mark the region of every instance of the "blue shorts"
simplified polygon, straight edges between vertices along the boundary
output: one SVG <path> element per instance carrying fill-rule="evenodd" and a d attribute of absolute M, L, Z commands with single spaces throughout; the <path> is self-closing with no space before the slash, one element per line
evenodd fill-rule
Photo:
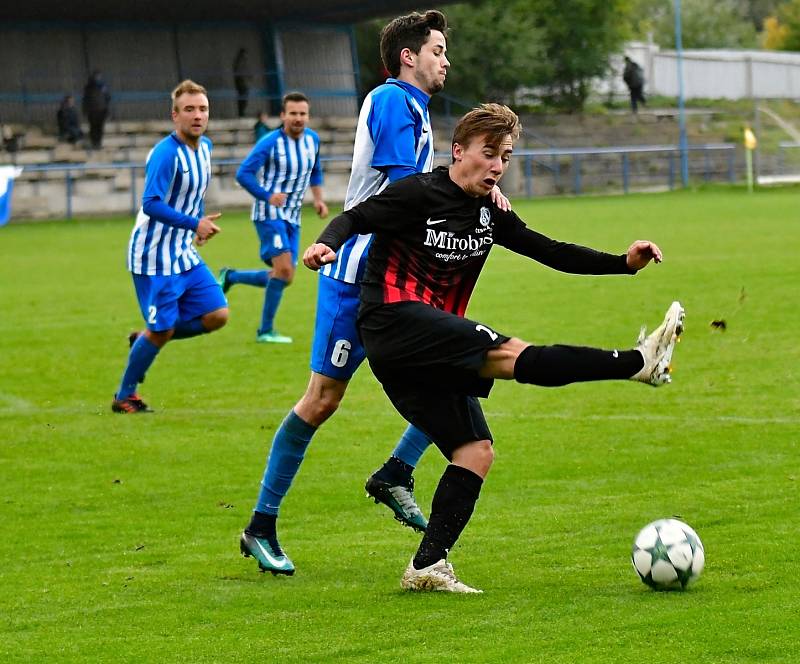
<path fill-rule="evenodd" d="M 260 256 L 262 261 L 271 266 L 273 257 L 286 252 L 290 252 L 292 257 L 292 265 L 297 266 L 300 236 L 300 227 L 282 220 L 269 220 L 265 221 L 253 221 L 260 240 Z"/>
<path fill-rule="evenodd" d="M 148 329 L 154 332 L 162 332 L 174 328 L 179 321 L 189 321 L 221 308 L 227 307 L 228 303 L 218 283 L 206 265 L 201 264 L 188 271 L 168 276 L 132 275 L 140 308 Z"/>
<path fill-rule="evenodd" d="M 360 286 L 337 280 L 321 274 L 319 280 L 316 317 L 311 360 L 311 371 L 342 381 L 350 380 L 367 355 L 358 335 L 356 324 L 359 305 Z"/>

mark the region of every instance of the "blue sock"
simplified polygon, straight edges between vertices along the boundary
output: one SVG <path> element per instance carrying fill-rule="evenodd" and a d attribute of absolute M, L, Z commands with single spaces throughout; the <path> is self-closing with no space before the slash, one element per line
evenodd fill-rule
<path fill-rule="evenodd" d="M 202 321 L 202 317 L 198 317 L 188 321 L 178 321 L 174 329 L 174 333 L 172 337 L 174 340 L 189 338 L 207 333 Z"/>
<path fill-rule="evenodd" d="M 273 440 L 255 509 L 259 513 L 277 515 L 280 505 L 301 465 L 305 452 L 317 428 L 303 421 L 292 409 L 274 435 Z"/>
<path fill-rule="evenodd" d="M 227 280 L 229 284 L 242 284 L 260 287 L 265 287 L 269 279 L 270 271 L 266 270 L 254 270 L 250 271 L 236 270 L 230 270 L 227 275 Z"/>
<path fill-rule="evenodd" d="M 136 392 L 137 385 L 143 380 L 146 372 L 152 364 L 158 354 L 160 349 L 148 340 L 146 336 L 142 333 L 131 348 L 129 355 L 128 362 L 118 391 L 115 396 L 118 399 L 124 399 L 130 396 Z"/>
<path fill-rule="evenodd" d="M 287 284 L 286 281 L 276 278 L 270 278 L 266 287 L 261 326 L 257 334 L 270 333 L 273 329 L 274 318 L 278 308 L 285 288 Z"/>
<path fill-rule="evenodd" d="M 416 467 L 419 460 L 424 452 L 431 443 L 428 437 L 421 431 L 412 425 L 409 425 L 392 453 L 392 455 L 412 467 Z"/>

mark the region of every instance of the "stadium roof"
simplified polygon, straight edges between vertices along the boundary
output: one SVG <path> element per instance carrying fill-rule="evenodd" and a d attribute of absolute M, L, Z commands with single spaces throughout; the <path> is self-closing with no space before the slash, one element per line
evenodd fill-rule
<path fill-rule="evenodd" d="M 5 20 L 18 21 L 44 20 L 49 22 L 62 20 L 77 21 L 104 21 L 108 20 L 151 21 L 266 20 L 273 21 L 306 21 L 344 23 L 355 23 L 379 16 L 395 15 L 406 10 L 426 9 L 433 5 L 448 4 L 451 0 L 424 3 L 420 5 L 419 0 L 394 0 L 390 3 L 377 0 L 252 0 L 194 0 L 189 3 L 159 0 L 115 0 L 111 2 L 65 2 L 61 0 L 27 0 L 22 3 L 13 3 L 4 10 Z"/>

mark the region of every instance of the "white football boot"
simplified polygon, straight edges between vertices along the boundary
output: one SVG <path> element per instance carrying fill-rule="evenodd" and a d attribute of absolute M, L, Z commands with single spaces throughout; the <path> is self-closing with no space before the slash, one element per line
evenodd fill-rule
<path fill-rule="evenodd" d="M 675 346 L 679 341 L 684 328 L 685 311 L 679 301 L 674 301 L 669 308 L 662 324 L 649 335 L 646 335 L 646 328 L 642 327 L 636 347 L 642 355 L 644 360 L 644 367 L 630 379 L 653 385 L 657 387 L 671 382 L 671 361 Z"/>
<path fill-rule="evenodd" d="M 444 559 L 420 570 L 414 568 L 412 558 L 401 580 L 401 586 L 404 590 L 417 591 L 440 591 L 456 593 L 482 593 L 483 591 L 468 586 L 457 579 L 451 564 Z"/>

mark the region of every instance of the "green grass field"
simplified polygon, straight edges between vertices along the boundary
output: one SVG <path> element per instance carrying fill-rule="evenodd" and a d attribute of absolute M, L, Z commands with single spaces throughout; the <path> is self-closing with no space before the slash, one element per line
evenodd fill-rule
<path fill-rule="evenodd" d="M 140 391 L 158 413 L 139 417 L 113 415 L 109 406 L 127 356 L 127 333 L 142 324 L 124 261 L 130 218 L 11 225 L 0 230 L 0 285 L 4 314 L 0 322 L 0 560 L 0 661 L 229 662 L 797 662 L 800 631 L 797 548 L 800 415 L 800 299 L 800 237 L 797 188 L 750 195 L 735 189 L 625 197 L 516 201 L 516 210 L 534 227 L 554 237 L 621 252 L 636 238 L 654 239 L 664 250 L 665 261 L 633 278 L 564 276 L 500 249 L 494 250 L 468 315 L 532 342 L 632 346 L 642 322 L 653 328 L 674 298 L 685 303 L 687 329 L 675 356 L 674 383 L 658 390 L 632 383 L 585 384 L 554 389 L 499 383 L 484 405 L 498 454 L 471 522 L 450 558 L 463 581 L 486 591 L 480 596 L 409 595 L 399 591 L 399 579 L 419 539 L 363 496 L 363 481 L 391 450 L 404 426 L 366 367 L 356 376 L 340 411 L 315 438 L 279 521 L 281 540 L 299 569 L 292 579 L 263 575 L 238 553 L 237 538 L 252 509 L 273 431 L 305 388 L 317 277 L 302 267 L 279 312 L 279 330 L 296 338 L 290 347 L 267 347 L 254 344 L 262 294 L 242 285 L 229 292 L 232 320 L 220 333 L 167 345 Z M 628 561 L 633 536 L 650 520 L 678 514 L 696 529 L 706 545 L 707 567 L 699 582 L 685 593 L 655 593 L 639 582 Z M 223 232 L 201 251 L 211 267 L 258 267 L 256 237 L 244 213 L 222 218 Z M 426 512 L 445 461 L 433 447 L 417 469 L 417 498 Z M 321 224 L 307 212 L 304 246 L 316 236 Z M 714 319 L 725 319 L 727 332 L 711 328 Z"/>

